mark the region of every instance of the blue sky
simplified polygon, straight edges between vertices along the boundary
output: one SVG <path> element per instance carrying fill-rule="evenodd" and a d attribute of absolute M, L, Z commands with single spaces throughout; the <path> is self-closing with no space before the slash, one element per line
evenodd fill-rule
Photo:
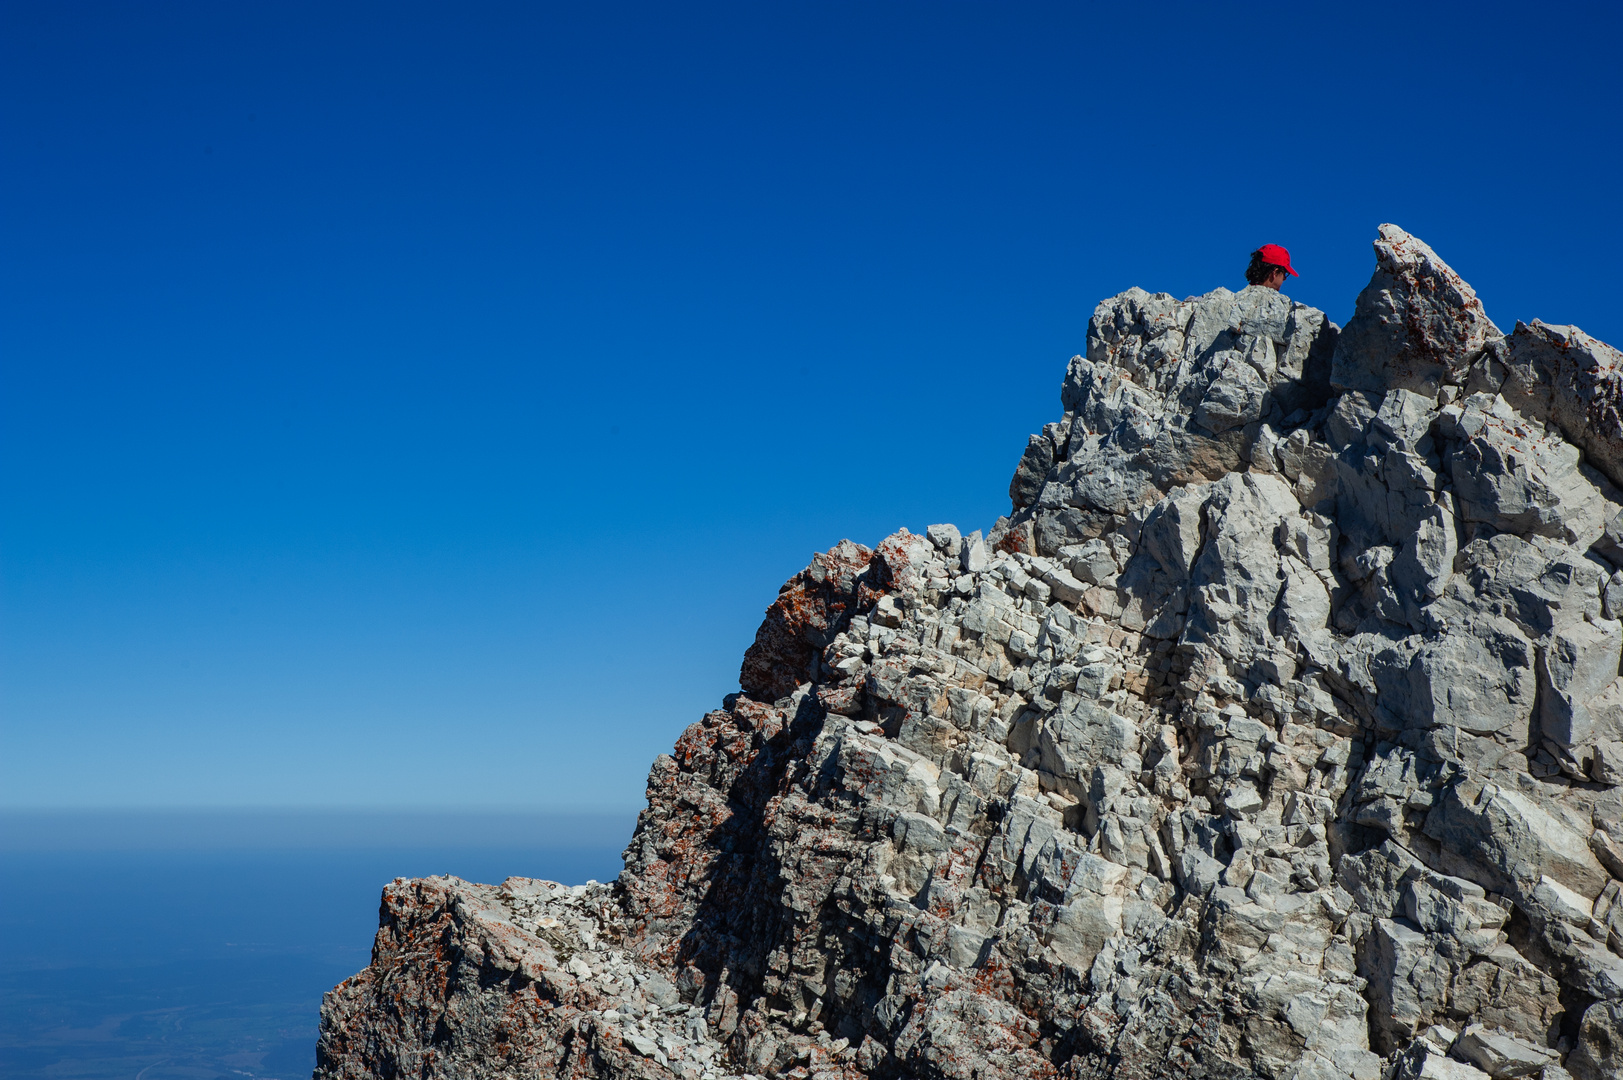
<path fill-rule="evenodd" d="M 1621 343 L 1617 5 L 1499 5 L 619 4 L 12 4 L 0 17 L 0 806 L 635 806 L 651 758 L 731 689 L 762 610 L 815 549 L 942 521 L 983 528 L 998 516 L 1025 435 L 1058 416 L 1058 383 L 1097 300 L 1133 285 L 1185 295 L 1240 284 L 1247 252 L 1265 241 L 1289 246 L 1303 275 L 1288 291 L 1344 322 L 1369 271 L 1375 225 L 1392 220 L 1427 240 L 1475 286 L 1500 325 L 1542 316 Z"/>

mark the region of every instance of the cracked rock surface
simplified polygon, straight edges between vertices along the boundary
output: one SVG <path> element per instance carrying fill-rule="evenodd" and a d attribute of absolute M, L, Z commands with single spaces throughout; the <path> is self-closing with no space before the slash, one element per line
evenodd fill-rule
<path fill-rule="evenodd" d="M 1100 304 L 1061 388 L 1062 416 L 1031 438 L 1010 485 L 1012 511 L 983 536 L 943 524 L 867 547 L 844 540 L 784 585 L 744 659 L 739 692 L 687 730 L 650 771 L 647 802 L 615 883 L 572 888 L 518 878 L 493 887 L 440 877 L 388 886 L 372 965 L 326 997 L 316 1076 L 700 1078 L 1246 1078 L 1321 1080 L 1623 1077 L 1623 494 L 1623 355 L 1572 326 L 1495 327 L 1472 290 L 1423 242 L 1387 224 L 1375 244 L 1376 270 L 1347 327 L 1258 286 L 1181 300 L 1133 289 Z"/>

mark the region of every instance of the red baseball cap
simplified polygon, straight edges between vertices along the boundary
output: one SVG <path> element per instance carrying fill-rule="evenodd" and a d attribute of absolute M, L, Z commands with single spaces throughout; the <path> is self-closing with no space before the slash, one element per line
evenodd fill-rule
<path fill-rule="evenodd" d="M 1299 276 L 1291 266 L 1289 253 L 1284 247 L 1274 244 L 1265 244 L 1258 251 L 1264 263 L 1285 269 L 1292 276 Z"/>

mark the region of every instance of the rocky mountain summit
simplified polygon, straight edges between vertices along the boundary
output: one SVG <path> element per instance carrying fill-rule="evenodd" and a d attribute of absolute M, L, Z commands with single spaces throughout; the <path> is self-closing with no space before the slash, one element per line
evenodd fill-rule
<path fill-rule="evenodd" d="M 1099 305 L 1062 385 L 1063 416 L 1032 437 L 1011 483 L 1012 511 L 984 536 L 943 525 L 867 547 L 842 541 L 783 586 L 743 661 L 740 692 L 688 729 L 650 771 L 647 802 L 615 883 L 571 888 L 516 878 L 496 887 L 438 878 L 389 885 L 371 966 L 326 997 L 316 1077 L 555 1077 L 650 1080 L 785 1076 L 799 1080 L 1264 1077 L 1274 1080 L 1599 1080 L 1623 1074 L 1623 354 L 1568 325 L 1494 326 L 1473 291 L 1421 241 L 1387 224 L 1375 244 L 1376 270 L 1347 327 L 1260 286 L 1180 300 L 1134 288 Z"/>

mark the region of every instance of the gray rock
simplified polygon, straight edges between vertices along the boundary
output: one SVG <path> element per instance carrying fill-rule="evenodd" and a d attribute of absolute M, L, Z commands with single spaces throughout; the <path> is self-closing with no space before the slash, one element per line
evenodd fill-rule
<path fill-rule="evenodd" d="M 1591 851 L 1615 880 L 1623 880 L 1623 853 L 1604 829 L 1596 829 L 1591 833 L 1588 843 Z"/>
<path fill-rule="evenodd" d="M 1616 483 L 1623 483 L 1623 354 L 1572 326 L 1549 325 L 1535 319 L 1530 325 L 1518 322 L 1504 346 L 1483 365 L 1504 372 L 1500 391 L 1517 410 L 1540 421 L 1548 420 L 1585 454 L 1587 460 Z"/>
<path fill-rule="evenodd" d="M 1381 225 L 1375 247 L 1377 267 L 1374 277 L 1357 299 L 1355 315 L 1339 336 L 1332 362 L 1331 382 L 1337 388 L 1381 392 L 1398 387 L 1434 397 L 1443 385 L 1463 385 L 1468 370 L 1488 342 L 1501 337 L 1472 290 L 1427 245 L 1395 226 Z"/>
<path fill-rule="evenodd" d="M 655 1040 L 636 1031 L 627 1031 L 622 1036 L 623 1041 L 638 1053 L 646 1057 L 657 1057 L 663 1065 L 666 1056 L 661 1052 Z"/>
<path fill-rule="evenodd" d="M 1462 1031 L 1452 1050 L 1454 1056 L 1478 1067 L 1495 1080 L 1537 1075 L 1547 1066 L 1560 1064 L 1560 1056 L 1556 1051 L 1531 1044 L 1512 1035 L 1487 1028 L 1480 1024 L 1471 1024 Z"/>
<path fill-rule="evenodd" d="M 1104 585 L 1113 583 L 1119 572 L 1111 546 L 1103 539 L 1094 539 L 1080 545 L 1075 545 L 1062 551 L 1069 571 L 1078 581 L 1091 585 Z"/>
<path fill-rule="evenodd" d="M 1596 1002 L 1585 1011 L 1579 1024 L 1577 1044 L 1564 1063 L 1567 1070 L 1575 1080 L 1614 1080 L 1623 1074 L 1623 1002 Z"/>
<path fill-rule="evenodd" d="M 1615 513 L 1615 489 L 1583 466 L 1581 449 L 1519 417 L 1502 398 L 1477 393 L 1442 411 L 1440 427 L 1450 440 L 1449 461 L 1450 472 L 1465 521 L 1486 523 L 1499 531 L 1550 536 L 1584 550 L 1603 536 L 1607 522 Z"/>
<path fill-rule="evenodd" d="M 1471 1017 L 1491 1027 L 1507 1031 L 1536 1045 L 1546 1045 L 1557 1033 L 1566 1008 L 1561 1000 L 1562 988 L 1557 979 L 1531 962 L 1509 944 L 1501 944 L 1485 956 L 1467 961 L 1455 975 L 1451 990 L 1451 1008 L 1461 1015 Z"/>
<path fill-rule="evenodd" d="M 961 553 L 962 568 L 966 573 L 977 574 L 985 572 L 989 565 L 989 558 L 986 546 L 978 530 L 963 539 Z"/>
<path fill-rule="evenodd" d="M 1409 920 L 1433 937 L 1433 946 L 1443 955 L 1463 961 L 1475 956 L 1490 954 L 1504 939 L 1497 931 L 1506 923 L 1508 912 L 1487 899 L 1483 890 L 1474 883 L 1423 870 L 1408 877 L 1403 898 L 1403 912 Z"/>
<path fill-rule="evenodd" d="M 1028 445 L 1010 485 L 1009 495 L 1016 510 L 1030 505 L 1036 500 L 1045 478 L 1055 461 L 1055 448 L 1052 440 L 1045 435 L 1032 435 L 1029 440 Z"/>
<path fill-rule="evenodd" d="M 1363 912 L 1376 917 L 1387 918 L 1403 913 L 1404 903 L 1403 896 L 1404 886 L 1412 871 L 1421 865 L 1416 858 L 1388 839 L 1380 846 L 1358 854 L 1343 855 L 1338 866 L 1339 881 Z"/>
<path fill-rule="evenodd" d="M 1613 620 L 1601 620 L 1594 622 L 1575 622 L 1555 630 L 1540 654 L 1540 724 L 1543 735 L 1567 747 L 1592 743 L 1595 737 L 1609 733 L 1596 731 L 1598 712 L 1592 706 L 1618 677 L 1620 663 L 1623 659 L 1623 624 Z"/>
<path fill-rule="evenodd" d="M 1573 832 L 1526 795 L 1497 785 L 1462 783 L 1446 788 L 1425 821 L 1425 834 L 1440 843 L 1440 860 L 1445 870 L 1517 896 L 1528 896 L 1546 875 L 1576 893 L 1594 899 L 1609 878 L 1582 837 Z"/>
<path fill-rule="evenodd" d="M 1139 744 L 1139 734 L 1133 722 L 1098 705 L 1080 698 L 1070 697 L 1044 725 L 1038 738 L 1043 770 L 1055 776 L 1073 780 L 1080 785 L 1090 779 L 1095 764 L 1102 762 L 1119 765 L 1130 754 L 1136 755 Z"/>
<path fill-rule="evenodd" d="M 1590 771 L 1592 777 L 1597 783 L 1608 786 L 1616 786 L 1623 785 L 1623 741 L 1606 738 L 1598 738 L 1594 746 Z"/>
<path fill-rule="evenodd" d="M 1435 1054 L 1428 1053 L 1421 1058 L 1413 1069 L 1402 1074 L 1405 1078 L 1412 1077 L 1416 1080 L 1485 1080 L 1487 1074 L 1472 1065 Z"/>
<path fill-rule="evenodd" d="M 1490 538 L 1473 540 L 1461 549 L 1456 561 L 1458 571 L 1450 588 L 1450 599 L 1460 606 L 1461 615 L 1491 612 L 1515 621 L 1530 639 L 1542 638 L 1559 625 L 1601 617 L 1600 592 L 1607 576 L 1595 562 L 1574 549 L 1537 535 L 1525 539 L 1503 532 Z"/>
<path fill-rule="evenodd" d="M 1029 440 L 1009 487 L 1013 508 L 985 536 L 944 525 L 821 553 L 773 601 L 725 707 L 701 717 L 649 771 L 648 800 L 614 885 L 571 888 L 514 879 L 497 888 L 437 878 L 389 885 L 372 966 L 325 998 L 317 1078 L 589 1075 L 597 1080 L 714 1080 L 789 1074 L 822 1080 L 1206 1077 L 1336 1080 L 1565 1076 L 1547 1048 L 1572 1046 L 1575 1009 L 1589 1006 L 1566 1066 L 1576 1076 L 1612 1076 L 1623 983 L 1623 805 L 1616 788 L 1623 749 L 1623 510 L 1616 354 L 1575 330 L 1528 323 L 1503 339 L 1469 289 L 1424 244 L 1388 225 L 1376 243 L 1377 268 L 1345 334 L 1315 310 L 1261 287 L 1181 299 L 1133 288 L 1098 305 L 1063 380 L 1060 415 Z"/>
<path fill-rule="evenodd" d="M 1583 995 L 1605 1001 L 1623 1000 L 1623 958 L 1598 943 L 1575 936 L 1565 941 L 1558 935 L 1551 934 L 1552 942 L 1565 956 L 1567 963 L 1565 981 Z"/>
<path fill-rule="evenodd" d="M 1369 981 L 1376 1050 L 1392 1050 L 1407 1044 L 1421 1028 L 1443 1014 L 1453 973 L 1449 962 L 1437 953 L 1426 934 L 1404 920 L 1376 919 L 1366 946 L 1366 962 L 1361 971 Z"/>
<path fill-rule="evenodd" d="M 951 524 L 936 524 L 927 527 L 926 536 L 949 561 L 958 559 L 963 546 L 963 540 L 957 527 Z"/>
<path fill-rule="evenodd" d="M 1449 630 L 1420 648 L 1410 666 L 1411 702 L 1408 714 L 1412 721 L 1431 727 L 1451 727 L 1479 735 L 1501 735 L 1514 743 L 1525 743 L 1536 695 L 1533 646 L 1508 619 L 1476 619 Z"/>

